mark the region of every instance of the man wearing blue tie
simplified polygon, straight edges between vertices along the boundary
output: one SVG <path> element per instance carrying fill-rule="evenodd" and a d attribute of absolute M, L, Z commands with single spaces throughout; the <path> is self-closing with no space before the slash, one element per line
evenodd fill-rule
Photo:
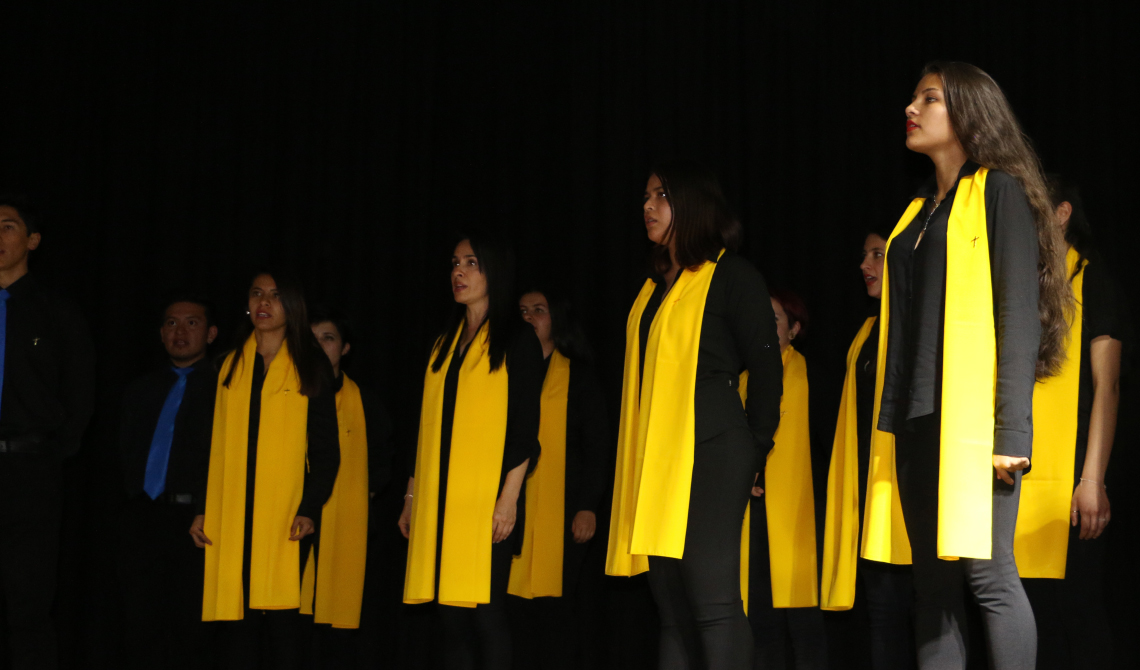
<path fill-rule="evenodd" d="M 217 373 L 206 351 L 217 334 L 208 304 L 198 297 L 180 296 L 167 302 L 159 331 L 168 362 L 132 383 L 125 392 L 120 433 L 121 460 L 128 499 L 121 517 L 119 574 L 123 597 L 123 631 L 128 668 L 158 668 L 207 667 L 212 628 L 201 622 L 203 555 L 186 532 L 195 515 L 194 499 L 206 485 Z"/>
<path fill-rule="evenodd" d="M 93 410 L 95 373 L 93 348 L 84 319 L 77 308 L 61 294 L 41 284 L 27 272 L 29 255 L 41 244 L 40 224 L 30 204 L 23 198 L 0 196 L 0 594 L 6 614 L 11 668 L 51 669 L 58 667 L 57 638 L 51 611 L 56 589 L 61 507 L 60 465 L 79 449 L 80 441 Z"/>

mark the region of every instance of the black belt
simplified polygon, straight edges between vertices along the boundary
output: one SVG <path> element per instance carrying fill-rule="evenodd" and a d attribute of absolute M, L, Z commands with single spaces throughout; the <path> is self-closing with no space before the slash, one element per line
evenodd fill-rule
<path fill-rule="evenodd" d="M 0 439 L 0 453 L 12 453 L 39 454 L 43 453 L 44 441 L 40 438 L 34 436 L 29 438 Z"/>
<path fill-rule="evenodd" d="M 193 495 L 188 493 L 183 493 L 179 494 L 163 492 L 156 498 L 152 501 L 148 495 L 144 493 L 142 499 L 149 502 L 162 503 L 173 505 L 192 505 L 194 499 Z"/>

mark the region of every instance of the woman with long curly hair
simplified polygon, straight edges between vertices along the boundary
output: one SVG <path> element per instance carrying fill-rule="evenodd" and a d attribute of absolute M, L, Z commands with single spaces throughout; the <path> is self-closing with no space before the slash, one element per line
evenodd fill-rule
<path fill-rule="evenodd" d="M 920 668 L 965 668 L 967 652 L 963 583 L 967 584 L 982 611 L 991 666 L 999 670 L 1035 667 L 1035 621 L 1012 554 L 1021 478 L 1031 462 L 1034 381 L 1055 374 L 1062 363 L 1071 297 L 1062 254 L 1064 247 L 1038 158 L 998 84 L 981 69 L 965 63 L 939 62 L 928 65 L 905 111 L 908 149 L 931 157 L 936 173 L 909 206 L 889 239 L 881 301 L 877 420 L 873 438 L 866 530 L 862 539 L 864 558 L 895 563 L 906 557 L 892 556 L 891 526 L 905 521 L 913 564 L 916 599 L 915 631 Z"/>

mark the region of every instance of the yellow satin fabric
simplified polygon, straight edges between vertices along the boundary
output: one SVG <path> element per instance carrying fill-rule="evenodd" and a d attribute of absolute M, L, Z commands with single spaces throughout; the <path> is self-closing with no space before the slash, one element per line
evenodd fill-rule
<path fill-rule="evenodd" d="M 345 374 L 341 390 L 336 395 L 337 416 L 340 438 L 340 467 L 334 489 L 322 512 L 318 563 L 311 550 L 302 581 L 302 614 L 314 614 L 314 622 L 331 624 L 335 628 L 359 628 L 366 564 L 369 494 L 367 428 L 359 386 Z"/>
<path fill-rule="evenodd" d="M 991 553 L 994 412 L 996 377 L 996 345 L 985 202 L 986 167 L 960 180 L 948 222 L 947 235 L 940 464 L 937 557 L 950 560 L 961 557 L 990 559 Z M 872 435 L 868 504 L 865 510 L 863 557 L 898 564 L 890 540 L 894 526 L 902 523 L 895 472 L 894 444 L 878 429 Z M 874 419 L 877 425 L 884 377 L 889 317 L 889 273 L 884 263 L 880 319 L 880 335 Z M 888 260 L 892 241 L 908 226 L 921 209 L 923 198 L 913 200 L 887 242 Z"/>
<path fill-rule="evenodd" d="M 1066 361 L 1058 375 L 1036 385 L 1033 400 L 1034 433 L 1031 471 L 1023 476 L 1014 544 L 1015 559 L 1020 577 L 1064 579 L 1065 575 L 1075 461 L 1081 357 L 1084 264 L 1077 273 L 1080 254 L 1070 247 L 1067 256 L 1067 265 L 1075 301 L 1075 309 L 1071 317 Z"/>
<path fill-rule="evenodd" d="M 491 372 L 487 328 L 484 324 L 470 345 L 460 371 L 455 405 L 440 564 L 438 601 L 444 605 L 468 607 L 489 603 L 493 513 L 497 498 L 507 430 L 508 373 L 506 364 Z M 425 377 L 415 471 L 415 481 L 404 595 L 404 603 L 422 603 L 435 599 L 440 461 L 444 381 L 462 331 L 448 345 L 449 353 L 438 373 L 428 365 Z"/>
<path fill-rule="evenodd" d="M 708 289 L 717 266 L 714 262 L 704 262 L 696 271 L 682 271 L 654 317 L 647 340 L 643 382 L 639 378 L 639 332 L 641 316 L 656 286 L 652 280 L 647 280 L 632 308 L 627 323 L 627 339 L 615 483 L 606 569 L 607 575 L 628 576 L 648 570 L 648 555 L 682 558 L 686 533 L 695 443 L 694 395 L 700 336 Z"/>
<path fill-rule="evenodd" d="M 856 585 L 856 576 L 860 539 L 860 493 L 858 489 L 858 432 L 856 367 L 859 355 L 872 330 L 877 317 L 870 317 L 865 322 L 851 345 L 847 357 L 847 369 L 836 427 L 828 479 L 821 590 L 821 608 L 827 610 L 845 610 L 853 607 Z M 909 540 L 900 514 L 898 521 L 891 524 L 892 537 L 887 538 L 890 546 L 880 548 L 878 553 L 910 560 Z M 881 439 L 893 442 L 893 435 L 883 434 Z"/>
<path fill-rule="evenodd" d="M 789 345 L 783 353 L 783 393 L 781 399 L 781 417 L 774 439 L 774 447 L 768 456 L 765 471 L 765 491 L 768 540 L 773 600 L 772 606 L 778 608 L 813 607 L 818 605 L 818 591 L 814 501 L 811 461 L 808 405 L 809 395 L 806 359 Z"/>
<path fill-rule="evenodd" d="M 565 528 L 565 482 L 567 409 L 571 362 L 556 349 L 551 355 L 541 395 L 541 415 L 539 433 L 542 456 L 527 482 L 525 532 L 520 555 L 514 557 L 507 592 L 528 599 L 548 596 L 561 598 Z"/>
<path fill-rule="evenodd" d="M 300 565 L 299 544 L 288 539 L 301 500 L 306 469 L 308 400 L 300 391 L 300 381 L 287 347 L 284 343 L 266 370 L 261 399 L 252 520 L 252 529 L 245 529 L 249 411 L 257 344 L 252 334 L 244 345 L 242 358 L 227 389 L 222 383 L 235 354 L 226 357 L 217 387 L 208 480 L 204 533 L 214 542 L 205 549 L 203 621 L 240 620 L 244 615 L 243 577 L 244 534 L 251 531 L 249 603 L 250 609 L 291 609 L 300 607 Z"/>

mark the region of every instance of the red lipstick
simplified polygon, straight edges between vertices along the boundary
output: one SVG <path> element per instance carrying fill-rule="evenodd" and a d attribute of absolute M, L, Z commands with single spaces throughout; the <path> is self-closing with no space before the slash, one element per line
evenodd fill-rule
<path fill-rule="evenodd" d="M 910 119 L 907 119 L 906 124 L 906 131 L 908 133 L 914 129 L 920 127 Z"/>

